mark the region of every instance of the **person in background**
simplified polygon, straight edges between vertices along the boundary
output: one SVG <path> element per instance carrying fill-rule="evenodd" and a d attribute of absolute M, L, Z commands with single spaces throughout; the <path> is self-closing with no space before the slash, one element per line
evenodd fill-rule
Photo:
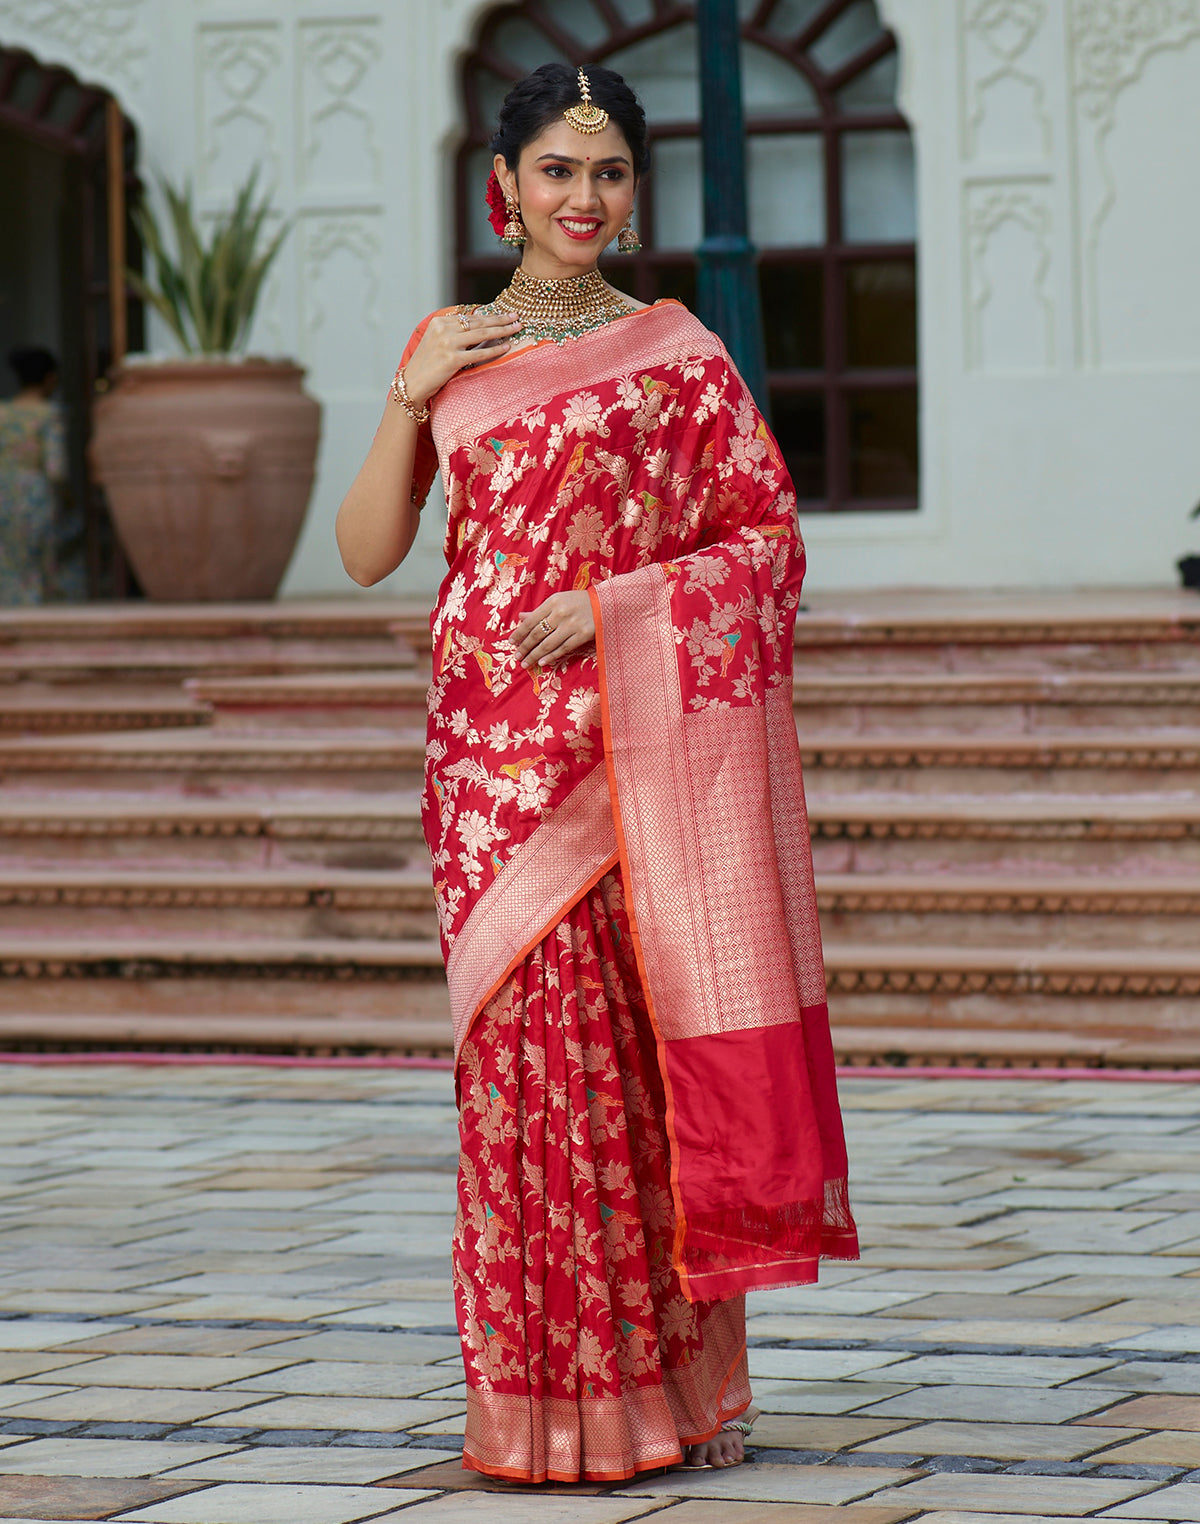
<path fill-rule="evenodd" d="M 61 411 L 51 399 L 58 382 L 58 364 L 51 351 L 37 347 L 20 347 L 10 353 L 7 360 L 18 381 L 18 392 L 13 398 L 0 401 L 0 606 L 36 605 L 45 601 L 53 564 L 53 546 L 60 491 L 67 472 L 65 429 Z"/>

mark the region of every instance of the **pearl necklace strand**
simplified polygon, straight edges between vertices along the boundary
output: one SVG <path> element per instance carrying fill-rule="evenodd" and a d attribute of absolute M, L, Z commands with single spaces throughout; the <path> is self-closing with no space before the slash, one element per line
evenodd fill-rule
<path fill-rule="evenodd" d="M 556 280 L 535 278 L 518 266 L 508 287 L 492 302 L 474 309 L 485 314 L 513 311 L 524 322 L 522 338 L 536 342 L 550 340 L 559 345 L 597 329 L 632 310 L 620 295 L 612 291 L 595 268 L 579 276 Z"/>

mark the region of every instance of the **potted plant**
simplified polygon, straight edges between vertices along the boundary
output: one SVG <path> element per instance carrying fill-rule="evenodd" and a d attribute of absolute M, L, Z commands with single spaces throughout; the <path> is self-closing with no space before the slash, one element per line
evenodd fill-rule
<path fill-rule="evenodd" d="M 1189 554 L 1181 558 L 1177 564 L 1183 587 L 1200 591 L 1200 554 Z M 1191 511 L 1190 518 L 1200 517 L 1200 503 Z"/>
<path fill-rule="evenodd" d="M 270 198 L 256 199 L 257 168 L 237 192 L 231 209 L 216 218 L 206 239 L 199 225 L 189 184 L 180 191 L 160 181 L 173 239 L 173 252 L 155 213 L 145 203 L 134 212 L 137 227 L 152 266 L 146 277 L 127 271 L 130 285 L 161 317 L 182 350 L 182 357 L 131 356 L 111 371 L 109 388 L 96 406 L 90 460 L 105 489 L 116 530 L 146 597 L 168 601 L 269 599 L 275 594 L 299 536 L 311 492 L 320 427 L 320 406 L 302 390 L 303 370 L 292 362 L 243 354 L 263 282 L 288 230 L 286 225 L 265 240 Z"/>

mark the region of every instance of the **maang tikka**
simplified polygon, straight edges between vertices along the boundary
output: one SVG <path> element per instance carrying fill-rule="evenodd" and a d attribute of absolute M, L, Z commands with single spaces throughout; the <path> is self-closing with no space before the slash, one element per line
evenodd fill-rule
<path fill-rule="evenodd" d="M 594 104 L 591 98 L 589 79 L 581 67 L 578 72 L 578 78 L 581 97 L 580 101 L 564 112 L 564 118 L 573 129 L 588 135 L 601 133 L 609 124 L 609 116 L 608 112 Z"/>

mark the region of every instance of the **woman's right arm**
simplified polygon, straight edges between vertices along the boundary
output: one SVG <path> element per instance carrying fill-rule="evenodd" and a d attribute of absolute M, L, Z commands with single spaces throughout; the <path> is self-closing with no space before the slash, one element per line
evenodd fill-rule
<path fill-rule="evenodd" d="M 336 524 L 337 541 L 346 572 L 362 586 L 372 586 L 397 568 L 411 549 L 419 521 L 419 507 L 412 502 L 419 424 L 390 396 L 368 455 L 339 508 Z M 411 403 L 419 409 L 458 371 L 479 361 L 478 347 L 488 345 L 487 359 L 497 358 L 513 346 L 520 320 L 513 316 L 469 314 L 465 328 L 457 311 L 432 317 L 403 369 L 405 387 Z"/>

